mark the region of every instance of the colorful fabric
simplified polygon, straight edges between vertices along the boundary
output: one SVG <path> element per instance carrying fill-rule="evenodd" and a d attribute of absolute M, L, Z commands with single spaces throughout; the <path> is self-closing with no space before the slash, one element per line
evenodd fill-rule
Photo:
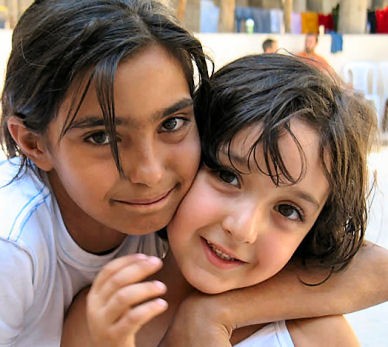
<path fill-rule="evenodd" d="M 376 18 L 376 33 L 388 33 L 388 6 L 387 8 L 379 10 L 376 10 L 376 14 L 375 12 Z"/>
<path fill-rule="evenodd" d="M 318 33 L 319 29 L 318 24 L 318 13 L 314 12 L 303 12 L 301 13 L 302 33 L 306 34 L 309 33 Z"/>
<path fill-rule="evenodd" d="M 334 30 L 334 24 L 333 15 L 331 14 L 326 14 L 328 15 L 322 14 L 318 14 L 318 26 L 324 26 L 325 29 L 325 33 L 327 33 Z"/>
<path fill-rule="evenodd" d="M 337 53 L 342 51 L 343 49 L 343 38 L 342 34 L 334 32 L 330 32 L 331 38 L 331 53 Z"/>

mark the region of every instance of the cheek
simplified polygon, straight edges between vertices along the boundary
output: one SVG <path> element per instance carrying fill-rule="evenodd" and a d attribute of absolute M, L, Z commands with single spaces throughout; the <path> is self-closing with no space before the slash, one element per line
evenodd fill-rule
<path fill-rule="evenodd" d="M 210 208 L 213 204 L 210 196 L 206 195 L 206 187 L 200 182 L 200 178 L 197 177 L 192 186 L 180 204 L 174 216 L 169 225 L 169 233 L 173 234 L 171 237 L 184 239 L 188 237 L 197 230 L 209 224 L 209 214 L 211 210 Z"/>
<path fill-rule="evenodd" d="M 204 231 L 210 226 L 219 224 L 221 219 L 220 214 L 220 206 L 222 204 L 209 189 L 206 184 L 201 181 L 201 176 L 194 181 L 194 183 L 191 188 L 181 203 L 169 226 L 169 231 L 178 243 L 189 240 L 192 237 L 198 235 L 198 232 Z"/>
<path fill-rule="evenodd" d="M 200 144 L 198 136 L 196 132 L 192 135 L 191 135 L 189 139 L 176 145 L 169 150 L 169 159 L 172 167 L 174 167 L 174 171 L 183 179 L 184 184 L 191 185 L 198 170 L 200 162 Z"/>
<path fill-rule="evenodd" d="M 83 163 L 71 161 L 65 161 L 56 166 L 56 171 L 65 189 L 70 196 L 74 197 L 74 200 L 88 200 L 93 199 L 99 201 L 104 200 L 104 198 L 112 187 L 119 176 L 118 172 L 115 166 L 107 162 L 103 165 L 97 165 L 94 163 Z"/>
<path fill-rule="evenodd" d="M 259 241 L 259 246 L 257 250 L 258 258 L 260 264 L 265 266 L 269 270 L 273 273 L 269 274 L 272 276 L 282 269 L 288 262 L 291 258 L 296 249 L 300 243 L 300 238 L 292 235 L 285 235 L 281 232 L 277 235 L 273 235 L 269 236 L 264 240 Z"/>

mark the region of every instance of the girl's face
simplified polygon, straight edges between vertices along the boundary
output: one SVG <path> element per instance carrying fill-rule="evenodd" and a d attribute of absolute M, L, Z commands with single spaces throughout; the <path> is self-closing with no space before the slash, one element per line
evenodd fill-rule
<path fill-rule="evenodd" d="M 46 170 L 60 207 L 66 224 L 76 239 L 78 230 L 84 234 L 88 231 L 96 236 L 96 232 L 109 233 L 113 230 L 124 234 L 143 234 L 155 231 L 167 225 L 181 200 L 189 188 L 198 169 L 200 154 L 200 145 L 193 110 L 192 100 L 184 73 L 179 62 L 160 46 L 154 45 L 120 64 L 114 83 L 114 98 L 119 152 L 125 177 L 120 177 L 112 156 L 109 139 L 103 124 L 102 112 L 98 103 L 94 85 L 92 84 L 74 122 L 61 140 L 60 134 L 65 122 L 72 99 L 71 91 L 60 109 L 58 117 L 50 124 L 46 139 L 46 144 L 49 166 Z"/>
<path fill-rule="evenodd" d="M 244 174 L 239 174 L 230 163 L 226 153 L 220 153 L 221 162 L 226 168 L 222 171 L 213 172 L 206 168 L 200 170 L 191 189 L 181 204 L 176 214 L 168 227 L 169 242 L 177 263 L 186 279 L 199 290 L 208 293 L 217 293 L 236 288 L 245 287 L 264 281 L 282 269 L 290 259 L 296 249 L 315 222 L 329 195 L 329 185 L 320 162 L 318 149 L 319 135 L 310 127 L 299 120 L 292 120 L 291 125 L 292 130 L 301 144 L 306 157 L 306 173 L 297 184 L 276 187 L 270 178 L 258 170 L 253 158 L 250 163 L 252 169 L 249 174 L 246 163 L 247 153 L 260 131 L 260 127 L 251 127 L 238 133 L 232 142 L 231 151 L 233 163 Z M 300 155 L 295 144 L 290 135 L 286 134 L 279 139 L 279 147 L 286 166 L 293 177 L 298 177 L 301 171 Z M 256 155 L 256 159 L 260 166 L 264 169 L 264 160 L 259 148 Z"/>

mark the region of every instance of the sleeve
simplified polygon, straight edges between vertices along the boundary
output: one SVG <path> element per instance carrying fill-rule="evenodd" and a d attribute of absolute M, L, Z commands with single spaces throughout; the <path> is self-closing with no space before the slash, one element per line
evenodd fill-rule
<path fill-rule="evenodd" d="M 33 266 L 31 258 L 27 252 L 13 243 L 0 238 L 0 331 L 0 346 L 6 346 L 13 345 L 13 342 L 23 328 L 23 320 L 25 316 L 25 312 L 31 307 L 33 300 Z"/>

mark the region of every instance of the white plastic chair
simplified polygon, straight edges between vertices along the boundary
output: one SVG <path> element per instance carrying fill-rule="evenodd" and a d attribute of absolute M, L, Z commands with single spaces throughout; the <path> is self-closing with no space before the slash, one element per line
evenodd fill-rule
<path fill-rule="evenodd" d="M 383 125 L 383 118 L 385 115 L 385 111 L 386 103 L 388 99 L 388 61 L 383 61 L 385 62 L 380 62 L 378 65 L 378 70 L 380 79 L 381 93 L 382 97 L 381 98 L 381 116 L 379 120 L 379 125 L 382 129 Z"/>
<path fill-rule="evenodd" d="M 363 61 L 357 62 L 349 62 L 344 65 L 343 70 L 343 78 L 345 82 L 352 86 L 354 90 L 363 93 L 366 99 L 371 101 L 375 107 L 379 122 L 381 117 L 381 112 L 380 97 L 378 93 L 378 71 L 377 64 L 371 62 Z"/>

